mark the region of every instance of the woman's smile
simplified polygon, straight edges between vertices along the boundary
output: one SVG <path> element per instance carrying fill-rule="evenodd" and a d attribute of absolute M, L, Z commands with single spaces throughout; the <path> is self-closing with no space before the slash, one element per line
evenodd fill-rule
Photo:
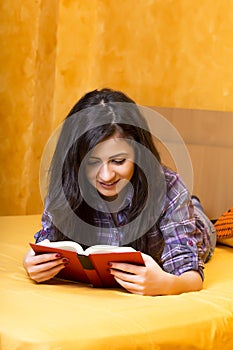
<path fill-rule="evenodd" d="M 103 187 L 107 189 L 112 189 L 120 180 L 115 181 L 110 183 L 107 183 L 100 181 L 97 180 L 98 183 L 99 181 L 99 184 Z"/>

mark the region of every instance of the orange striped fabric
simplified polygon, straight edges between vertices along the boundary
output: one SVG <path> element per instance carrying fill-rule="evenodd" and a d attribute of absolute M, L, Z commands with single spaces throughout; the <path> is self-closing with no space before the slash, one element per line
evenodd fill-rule
<path fill-rule="evenodd" d="M 217 233 L 217 240 L 221 241 L 221 239 L 232 238 L 233 236 L 233 207 L 227 211 L 218 218 L 214 225 L 216 229 Z"/>

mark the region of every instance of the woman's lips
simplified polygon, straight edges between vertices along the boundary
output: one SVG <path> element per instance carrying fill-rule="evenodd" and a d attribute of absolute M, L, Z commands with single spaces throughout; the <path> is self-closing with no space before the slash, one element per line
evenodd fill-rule
<path fill-rule="evenodd" d="M 99 181 L 98 182 L 102 187 L 106 189 L 110 189 L 114 187 L 115 187 L 115 185 L 120 181 L 118 180 L 110 183 L 106 183 Z"/>

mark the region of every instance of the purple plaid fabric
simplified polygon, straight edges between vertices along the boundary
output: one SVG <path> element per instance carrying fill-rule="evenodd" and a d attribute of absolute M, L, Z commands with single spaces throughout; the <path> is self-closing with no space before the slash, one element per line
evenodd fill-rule
<path fill-rule="evenodd" d="M 199 203 L 192 202 L 191 197 L 180 176 L 171 170 L 163 167 L 167 187 L 165 204 L 162 212 L 158 220 L 150 230 L 140 238 L 131 244 L 135 248 L 153 257 L 162 267 L 166 271 L 173 274 L 178 275 L 190 270 L 197 270 L 204 279 L 203 271 L 205 262 L 210 258 L 213 253 L 216 241 L 216 233 L 214 228 L 210 221 L 205 215 L 200 207 Z M 121 226 L 127 223 L 127 216 L 132 198 L 132 193 L 128 193 L 123 204 L 123 210 L 119 210 L 117 217 L 118 225 L 115 224 L 110 213 L 106 213 L 101 211 L 97 211 L 94 220 L 99 230 L 99 234 L 103 239 L 103 244 L 116 245 L 120 245 L 121 230 Z M 65 240 L 69 239 L 61 233 L 55 233 L 53 225 L 53 219 L 50 214 L 45 208 L 42 218 L 42 229 L 34 235 L 37 243 L 45 239 L 49 239 L 50 241 Z M 109 228 L 109 233 L 103 237 L 102 227 Z"/>

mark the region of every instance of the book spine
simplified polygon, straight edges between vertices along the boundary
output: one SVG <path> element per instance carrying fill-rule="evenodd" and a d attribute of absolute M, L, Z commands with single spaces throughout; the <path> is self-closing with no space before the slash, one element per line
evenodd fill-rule
<path fill-rule="evenodd" d="M 78 259 L 84 270 L 91 284 L 95 287 L 102 287 L 103 285 L 103 284 L 98 273 L 92 263 L 89 257 L 89 256 L 79 254 L 78 256 L 77 254 Z"/>

